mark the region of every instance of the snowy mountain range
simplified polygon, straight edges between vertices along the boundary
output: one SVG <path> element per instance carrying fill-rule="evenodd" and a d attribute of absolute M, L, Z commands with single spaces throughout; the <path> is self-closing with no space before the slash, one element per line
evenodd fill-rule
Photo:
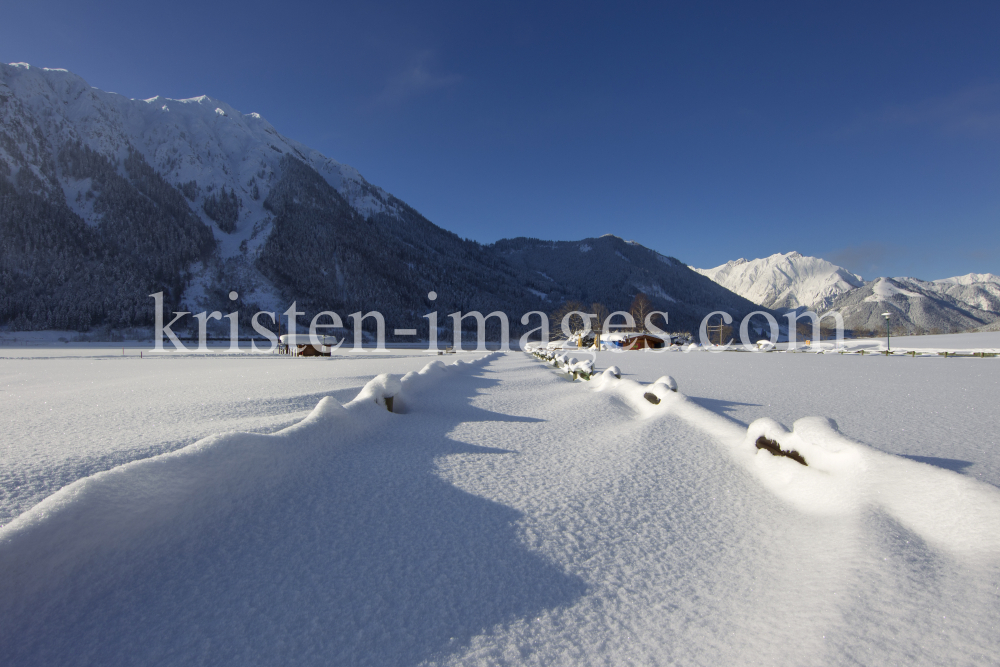
<path fill-rule="evenodd" d="M 256 310 L 284 311 L 293 301 L 308 314 L 330 309 L 341 314 L 378 309 L 386 318 L 387 328 L 419 325 L 427 311 L 506 311 L 517 330 L 517 315 L 532 310 L 552 311 L 565 300 L 600 301 L 611 310 L 627 309 L 638 290 L 647 293 L 655 308 L 671 312 L 671 325 L 692 330 L 704 314 L 725 304 L 736 316 L 756 306 L 691 270 L 681 262 L 616 237 L 557 243 L 521 238 L 484 246 L 437 227 L 401 200 L 367 181 L 354 169 L 286 137 L 256 113 L 243 114 L 222 101 L 205 96 L 179 100 L 156 97 L 141 101 L 96 89 L 69 71 L 38 68 L 22 64 L 0 65 L 0 324 L 20 329 L 146 326 L 153 320 L 150 294 L 161 290 L 171 311 L 239 310 L 244 326 Z M 433 305 L 426 297 L 433 289 L 440 297 Z M 230 290 L 240 294 L 236 304 L 229 300 Z"/>
<path fill-rule="evenodd" d="M 795 251 L 750 261 L 741 258 L 711 269 L 694 269 L 712 280 L 764 307 L 777 309 L 826 304 L 838 296 L 863 285 L 864 281 L 861 277 L 822 259 L 803 256 Z"/>
<path fill-rule="evenodd" d="M 932 281 L 904 277 L 894 278 L 882 277 L 869 281 L 825 260 L 791 252 L 753 260 L 739 259 L 711 269 L 694 269 L 730 290 L 766 308 L 779 309 L 809 308 L 821 312 L 835 310 L 840 312 L 849 328 L 864 331 L 881 329 L 884 325 L 883 312 L 891 312 L 893 325 L 909 332 L 946 332 L 988 328 L 1000 320 L 1000 278 L 992 274 L 974 274 Z"/>

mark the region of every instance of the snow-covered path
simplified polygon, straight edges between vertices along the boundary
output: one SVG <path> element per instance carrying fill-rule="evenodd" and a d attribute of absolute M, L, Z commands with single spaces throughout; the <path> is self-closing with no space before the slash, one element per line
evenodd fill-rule
<path fill-rule="evenodd" d="M 129 464 L 74 483 L 0 530 L 0 661 L 4 664 L 574 664 L 987 664 L 1000 652 L 1000 552 L 994 535 L 975 533 L 1000 521 L 1000 491 L 970 478 L 854 445 L 814 424 L 779 437 L 797 444 L 814 465 L 810 468 L 745 447 L 745 428 L 675 394 L 654 407 L 642 401 L 642 388 L 628 380 L 569 383 L 526 355 L 511 354 L 407 377 L 393 415 L 364 394 L 345 408 L 326 398 L 304 422 L 274 434 L 225 434 L 166 455 Z M 934 510 L 964 508 L 948 526 Z M 929 493 L 926 505 L 905 486 L 914 481 Z"/>

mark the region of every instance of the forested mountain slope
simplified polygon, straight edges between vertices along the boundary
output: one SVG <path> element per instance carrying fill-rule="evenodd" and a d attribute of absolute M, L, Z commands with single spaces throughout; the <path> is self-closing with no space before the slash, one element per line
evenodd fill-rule
<path fill-rule="evenodd" d="M 169 310 L 239 310 L 244 326 L 256 310 L 284 311 L 293 301 L 309 315 L 329 309 L 344 317 L 351 312 L 377 310 L 385 316 L 387 328 L 415 328 L 427 336 L 425 313 L 437 309 L 442 327 L 449 327 L 448 312 L 504 310 L 517 331 L 521 313 L 533 310 L 552 311 L 566 301 L 600 302 L 610 310 L 628 309 L 637 292 L 646 292 L 657 308 L 671 312 L 671 327 L 693 328 L 708 311 L 724 309 L 739 315 L 754 305 L 691 271 L 680 262 L 612 236 L 578 242 L 545 242 L 518 238 L 484 246 L 439 228 L 401 200 L 365 180 L 358 172 L 280 134 L 257 113 L 244 114 L 213 98 L 135 100 L 96 89 L 69 71 L 0 64 L 0 325 L 21 329 L 149 326 L 153 320 L 152 292 L 163 292 Z"/>

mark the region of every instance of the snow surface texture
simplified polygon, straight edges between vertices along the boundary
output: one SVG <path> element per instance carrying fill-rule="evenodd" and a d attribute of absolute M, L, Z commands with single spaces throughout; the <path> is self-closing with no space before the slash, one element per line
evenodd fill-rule
<path fill-rule="evenodd" d="M 229 433 L 75 482 L 0 530 L 0 659 L 6 664 L 774 664 L 986 664 L 999 651 L 1000 491 L 967 475 L 881 452 L 883 441 L 911 438 L 885 427 L 886 417 L 908 402 L 887 391 L 885 401 L 847 426 L 805 416 L 858 408 L 845 384 L 905 386 L 949 412 L 964 402 L 950 395 L 957 384 L 968 386 L 973 409 L 996 390 L 995 375 L 970 381 L 970 369 L 995 362 L 964 360 L 929 371 L 926 361 L 910 361 L 924 376 L 895 377 L 906 360 L 822 355 L 599 353 L 598 372 L 612 359 L 625 373 L 574 383 L 528 355 L 511 354 L 448 367 L 438 361 L 401 379 L 377 376 L 346 406 L 326 397 L 304 421 L 271 435 Z M 996 414 L 936 440 L 938 454 L 975 439 L 981 461 L 995 458 Z M 753 386 L 756 399 L 789 399 L 759 412 L 772 419 L 747 425 L 726 417 Z M 752 442 L 761 433 L 803 453 L 810 467 L 757 450 Z M 662 391 L 660 405 L 650 405 L 636 376 L 650 382 L 670 371 L 681 392 Z M 386 392 L 398 392 L 393 415 L 378 402 Z M 907 421 L 916 429 L 935 423 L 925 414 Z M 868 447 L 851 434 L 858 427 L 872 435 Z M 864 365 L 873 375 L 860 377 L 848 361 Z"/>
<path fill-rule="evenodd" d="M 206 356 L 170 353 L 159 356 L 132 348 L 90 349 L 56 347 L 52 349 L 0 349 L 0 414 L 5 435 L 0 462 L 0 526 L 71 482 L 125 463 L 178 449 L 212 434 L 233 430 L 268 433 L 290 426 L 304 418 L 322 397 L 331 396 L 343 402 L 352 398 L 371 377 L 387 371 L 404 372 L 421 368 L 428 359 L 426 351 L 415 354 L 344 354 L 332 360 L 312 360 L 262 355 L 232 357 L 217 351 Z"/>
<path fill-rule="evenodd" d="M 802 256 L 797 251 L 749 261 L 742 258 L 711 269 L 694 269 L 720 285 L 766 308 L 792 308 L 826 304 L 833 298 L 864 284 L 863 278 L 820 258 Z"/>
<path fill-rule="evenodd" d="M 820 415 L 834 420 L 844 435 L 874 448 L 958 472 L 1000 487 L 1000 413 L 996 409 L 996 396 L 1000 394 L 1000 358 L 921 358 L 822 354 L 671 352 L 598 352 L 596 366 L 599 371 L 615 364 L 626 378 L 649 384 L 667 372 L 677 378 L 682 392 L 700 405 L 746 426 L 761 418 L 770 418 L 789 426 L 804 416 Z M 928 339 L 962 339 L 962 345 L 990 336 L 977 342 L 999 344 L 998 334 L 965 334 L 948 336 L 899 338 L 900 345 Z"/>
<path fill-rule="evenodd" d="M 911 350 L 929 353 L 942 353 L 946 351 L 961 354 L 974 354 L 980 352 L 995 353 L 1000 351 L 1000 333 L 983 331 L 954 334 L 899 336 L 893 335 L 889 343 L 893 353 L 904 353 Z M 830 351 L 840 348 L 851 350 L 870 349 L 885 350 L 888 345 L 885 336 L 878 338 L 870 338 L 848 339 L 838 344 L 835 340 L 812 343 L 804 349 L 823 349 Z"/>

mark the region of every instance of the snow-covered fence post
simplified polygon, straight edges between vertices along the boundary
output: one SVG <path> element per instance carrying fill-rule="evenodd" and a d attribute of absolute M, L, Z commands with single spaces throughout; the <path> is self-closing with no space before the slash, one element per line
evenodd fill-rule
<path fill-rule="evenodd" d="M 653 405 L 659 404 L 668 391 L 676 393 L 678 389 L 676 381 L 672 376 L 662 376 L 651 385 L 646 393 L 644 393 L 644 398 Z"/>

